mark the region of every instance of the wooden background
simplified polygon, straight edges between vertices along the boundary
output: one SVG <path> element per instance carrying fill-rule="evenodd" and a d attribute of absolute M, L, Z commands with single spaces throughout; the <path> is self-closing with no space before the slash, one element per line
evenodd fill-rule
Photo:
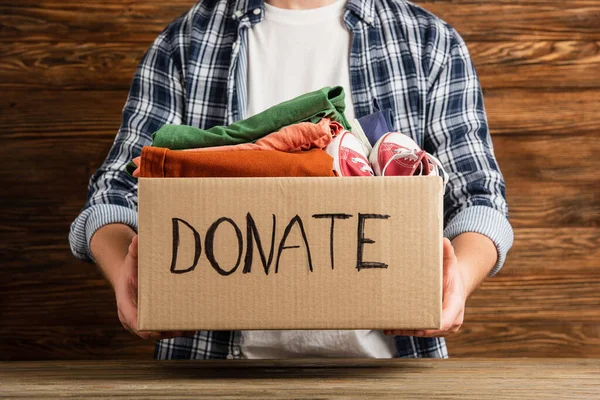
<path fill-rule="evenodd" d="M 70 254 L 67 237 L 70 224 L 83 205 L 88 178 L 104 159 L 120 123 L 121 112 L 134 70 L 146 49 L 165 25 L 188 9 L 195 0 L 0 0 L 0 210 L 0 360 L 152 358 L 153 344 L 133 338 L 121 328 L 117 318 L 113 293 L 94 266 L 77 261 Z M 502 273 L 486 282 L 468 303 L 467 321 L 460 333 L 449 340 L 449 349 L 453 357 L 600 357 L 600 154 L 600 22 L 600 0 L 433 0 L 419 3 L 452 24 L 466 39 L 481 78 L 497 157 L 506 178 L 510 211 L 516 242 Z"/>

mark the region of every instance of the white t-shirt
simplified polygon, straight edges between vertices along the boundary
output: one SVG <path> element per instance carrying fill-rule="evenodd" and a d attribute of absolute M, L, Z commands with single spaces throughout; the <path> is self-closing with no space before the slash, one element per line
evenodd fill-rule
<path fill-rule="evenodd" d="M 331 5 L 315 9 L 301 10 L 280 9 L 265 3 L 265 16 L 262 22 L 253 26 L 248 33 L 248 118 L 272 106 L 326 86 L 342 86 L 346 92 L 345 101 L 346 107 L 345 114 L 348 120 L 354 118 L 354 112 L 350 89 L 349 62 L 351 35 L 343 21 L 345 6 L 345 0 L 339 0 Z"/>
<path fill-rule="evenodd" d="M 350 88 L 349 69 L 349 58 L 351 35 L 344 23 L 345 0 L 339 0 L 331 5 L 311 10 L 295 10 L 281 9 L 265 4 L 265 16 L 263 21 L 248 31 L 248 117 L 263 111 L 271 106 L 325 86 L 343 86 L 346 94 L 346 118 L 354 118 Z M 241 353 L 244 358 L 263 359 L 304 357 L 351 357 L 392 358 L 396 352 L 393 338 L 375 330 L 275 330 L 271 331 L 241 331 Z"/>

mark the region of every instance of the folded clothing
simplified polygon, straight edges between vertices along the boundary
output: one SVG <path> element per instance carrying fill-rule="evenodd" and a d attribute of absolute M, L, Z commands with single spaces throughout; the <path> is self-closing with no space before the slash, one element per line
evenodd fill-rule
<path fill-rule="evenodd" d="M 241 144 L 255 141 L 270 133 L 275 132 L 284 127 L 301 122 L 308 122 L 317 123 L 323 118 L 328 118 L 341 124 L 344 129 L 351 130 L 349 123 L 344 115 L 345 107 L 343 87 L 337 86 L 332 88 L 328 87 L 302 95 L 291 100 L 279 104 L 249 118 L 234 123 L 228 126 L 216 126 L 208 129 L 204 129 L 183 125 L 165 125 L 152 135 L 152 146 L 178 150 L 205 147 L 210 147 Z"/>
<path fill-rule="evenodd" d="M 333 138 L 345 130 L 339 122 L 333 121 L 328 118 L 324 118 L 317 123 L 303 122 L 285 127 L 276 132 L 271 133 L 259 139 L 254 143 L 245 143 L 237 145 L 186 149 L 185 151 L 229 151 L 252 150 L 276 150 L 286 152 L 293 152 L 313 149 L 314 148 L 324 149 L 330 144 Z"/>
<path fill-rule="evenodd" d="M 309 122 L 303 122 L 285 127 L 276 132 L 269 134 L 253 143 L 245 143 L 237 145 L 187 149 L 185 151 L 195 152 L 212 151 L 229 151 L 252 150 L 275 150 L 289 152 L 308 150 L 315 148 L 325 149 L 332 141 L 332 139 L 344 131 L 343 126 L 339 123 L 328 118 L 324 118 L 316 124 Z M 128 171 L 132 176 L 138 177 L 140 172 L 135 170 L 140 166 L 140 156 L 132 160 L 133 165 L 133 169 Z"/>
<path fill-rule="evenodd" d="M 143 146 L 139 169 L 137 171 L 139 177 L 296 177 L 300 176 L 317 177 L 337 176 L 333 169 L 333 158 L 321 149 L 316 149 L 291 153 L 272 150 L 209 151 L 205 152 L 175 151 L 168 149 L 149 146 Z"/>
<path fill-rule="evenodd" d="M 392 117 L 392 113 L 390 109 L 386 109 L 382 110 L 379 110 L 371 114 L 362 117 L 357 120 L 364 133 L 369 144 L 372 146 L 386 133 L 393 132 Z"/>

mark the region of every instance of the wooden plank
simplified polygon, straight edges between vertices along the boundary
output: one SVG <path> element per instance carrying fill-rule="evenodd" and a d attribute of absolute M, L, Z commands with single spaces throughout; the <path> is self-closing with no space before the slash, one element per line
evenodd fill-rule
<path fill-rule="evenodd" d="M 600 228 L 514 228 L 515 239 L 513 247 L 510 251 L 504 266 L 500 273 L 503 277 L 518 276 L 533 276 L 551 274 L 558 274 L 597 275 L 600 268 Z"/>
<path fill-rule="evenodd" d="M 592 136 L 575 136 L 566 134 L 562 136 L 529 135 L 517 136 L 497 136 L 493 138 L 495 152 L 503 173 L 507 177 L 507 185 L 509 188 L 513 182 L 516 187 L 525 180 L 529 183 L 546 182 L 597 182 L 600 178 L 594 165 L 595 154 L 600 150 L 600 146 Z"/>
<path fill-rule="evenodd" d="M 20 139 L 33 139 L 45 137 L 62 138 L 67 141 L 71 137 L 83 136 L 92 141 L 103 139 L 114 138 L 121 123 L 121 112 L 127 98 L 128 90 L 101 91 L 56 91 L 52 90 L 26 91 L 16 89 L 5 90 L 0 98 L 0 121 L 5 129 L 3 137 L 9 140 Z"/>
<path fill-rule="evenodd" d="M 12 139 L 23 138 L 54 137 L 63 137 L 84 135 L 90 139 L 100 137 L 108 138 L 115 135 L 121 121 L 121 111 L 126 101 L 128 89 L 109 91 L 99 90 L 65 91 L 43 90 L 27 92 L 17 89 L 6 89 L 0 99 L 0 120 L 3 126 L 3 137 Z M 501 135 L 523 135 L 565 136 L 595 134 L 600 131 L 600 108 L 598 104 L 600 89 L 569 91 L 537 91 L 510 89 L 486 90 L 484 94 L 489 126 L 495 139 Z"/>
<path fill-rule="evenodd" d="M 554 135 L 558 136 L 571 135 L 597 134 L 600 130 L 600 109 L 597 102 L 600 97 L 600 90 L 579 90 L 551 91 L 513 90 L 507 89 L 489 90 L 485 89 L 484 94 L 484 100 L 491 132 L 495 139 L 498 135 Z"/>
<path fill-rule="evenodd" d="M 135 70 L 151 42 L 123 42 L 79 43 L 70 41 L 54 42 L 29 42 L 18 40 L 0 44 L 0 87 L 23 89 L 61 89 L 128 90 Z M 600 88 L 600 41 L 531 41 L 491 42 L 469 41 L 468 45 L 484 89 L 520 88 L 537 89 Z"/>
<path fill-rule="evenodd" d="M 600 290 L 600 274 L 588 274 L 582 275 L 571 273 L 568 269 L 570 263 L 566 260 L 566 268 L 561 274 L 555 274 L 516 276 L 504 276 L 500 274 L 492 279 L 486 280 L 467 302 L 466 320 L 470 322 L 493 322 L 510 321 L 510 323 L 547 322 L 561 321 L 565 323 L 580 322 L 600 323 L 600 312 L 598 294 Z"/>
<path fill-rule="evenodd" d="M 0 378 L 4 384 L 3 392 L 11 398 L 55 398 L 59 392 L 64 397 L 87 398 L 116 398 L 125 397 L 135 399 L 155 397 L 169 399 L 246 399 L 251 398 L 274 399 L 325 399 L 338 400 L 351 398 L 386 399 L 408 398 L 413 399 L 514 399 L 523 400 L 544 398 L 581 399 L 595 398 L 600 390 L 597 377 L 600 370 L 600 360 L 566 359 L 522 360 L 493 360 L 485 359 L 463 360 L 372 360 L 359 359 L 331 360 L 306 360 L 243 360 L 151 362 L 104 361 L 29 363 L 6 363 L 0 365 Z"/>
<path fill-rule="evenodd" d="M 48 43 L 41 42 L 35 43 L 14 42 L 0 44 L 0 87 L 15 88 L 23 90 L 53 88 L 62 90 L 71 89 L 93 89 L 100 90 L 121 89 L 128 90 L 135 71 L 150 43 L 88 43 L 78 44 L 66 42 Z"/>
<path fill-rule="evenodd" d="M 533 227 L 595 227 L 600 226 L 600 210 L 598 204 L 598 198 L 597 181 L 573 183 L 563 182 L 541 182 L 537 180 L 526 181 L 504 174 L 508 186 L 507 199 L 509 207 L 509 217 L 513 226 L 518 228 Z"/>
<path fill-rule="evenodd" d="M 557 42 L 541 41 L 537 42 L 522 41 L 518 42 L 501 42 L 497 43 L 481 42 L 468 42 L 468 46 L 479 76 L 483 88 L 489 89 L 508 88 L 526 88 L 530 89 L 541 88 L 557 89 L 562 88 L 597 88 L 600 75 L 598 68 L 600 61 L 600 42 L 563 41 Z"/>
<path fill-rule="evenodd" d="M 469 41 L 540 40 L 598 40 L 600 36 L 597 23 L 600 16 L 600 4 L 592 0 L 577 0 L 540 2 L 535 0 L 516 1 L 461 1 L 459 5 L 453 1 L 446 0 L 418 1 L 421 6 L 449 23 L 464 37 Z"/>
<path fill-rule="evenodd" d="M 466 322 L 458 333 L 447 338 L 448 349 L 451 358 L 471 357 L 536 357 L 540 358 L 561 357 L 600 358 L 600 331 L 598 323 L 565 323 L 561 322 L 547 323 L 506 323 L 502 322 L 478 323 L 472 323 Z"/>
<path fill-rule="evenodd" d="M 0 350 L 2 354 L 0 360 L 6 361 L 43 360 L 83 360 L 87 359 L 102 360 L 120 359 L 125 360 L 152 360 L 155 342 L 135 337 L 121 327 L 115 314 L 114 321 L 107 321 L 89 320 L 85 325 L 73 323 L 66 325 L 34 325 L 18 326 L 8 329 L 0 328 Z M 64 312 L 71 312 L 71 310 L 60 310 Z"/>
<path fill-rule="evenodd" d="M 167 3 L 154 0 L 144 2 L 109 0 L 88 3 L 71 0 L 6 0 L 0 7 L 0 28 L 3 33 L 1 41 L 10 42 L 16 39 L 31 41 L 67 41 L 76 40 L 80 42 L 123 41 L 136 41 L 148 43 L 171 21 L 190 8 L 196 0 L 177 0 Z M 592 0 L 549 1 L 541 3 L 537 0 L 480 2 L 458 1 L 419 1 L 421 6 L 453 25 L 467 40 L 493 41 L 510 40 L 600 40 L 597 22 L 600 16 L 600 5 Z"/>
<path fill-rule="evenodd" d="M 600 197 L 597 189 L 600 179 L 593 161 L 600 145 L 586 136 L 538 136 L 494 136 L 495 153 L 506 181 L 510 217 L 514 227 L 550 227 L 571 226 L 575 227 L 600 226 Z"/>
<path fill-rule="evenodd" d="M 3 2 L 0 6 L 0 29 L 3 33 L 0 41 L 9 42 L 20 40 L 35 42 L 51 41 L 55 42 L 76 41 L 80 43 L 87 42 L 125 41 L 140 42 L 147 45 L 172 21 L 191 8 L 198 0 L 175 0 L 167 2 L 155 0 L 142 1 L 126 0 L 122 1 L 112 0 L 85 2 L 70 0 L 15 0 Z"/>

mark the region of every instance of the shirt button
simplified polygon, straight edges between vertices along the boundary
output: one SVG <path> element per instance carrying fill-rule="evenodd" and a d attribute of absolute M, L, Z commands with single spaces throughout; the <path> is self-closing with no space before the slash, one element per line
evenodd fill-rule
<path fill-rule="evenodd" d="M 233 359 L 233 356 L 230 354 L 229 353 L 226 357 L 226 359 Z"/>
<path fill-rule="evenodd" d="M 238 49 L 239 48 L 239 44 L 238 42 L 234 42 L 232 46 L 232 48 L 234 51 Z"/>
<path fill-rule="evenodd" d="M 255 15 L 259 15 L 261 13 L 261 9 L 259 8 L 257 8 L 253 10 L 253 14 Z"/>
<path fill-rule="evenodd" d="M 374 20 L 370 17 L 366 17 L 365 20 L 368 24 L 371 24 L 373 21 Z"/>
<path fill-rule="evenodd" d="M 240 10 L 238 10 L 235 12 L 235 16 L 238 18 L 242 16 L 243 14 L 244 13 Z"/>

